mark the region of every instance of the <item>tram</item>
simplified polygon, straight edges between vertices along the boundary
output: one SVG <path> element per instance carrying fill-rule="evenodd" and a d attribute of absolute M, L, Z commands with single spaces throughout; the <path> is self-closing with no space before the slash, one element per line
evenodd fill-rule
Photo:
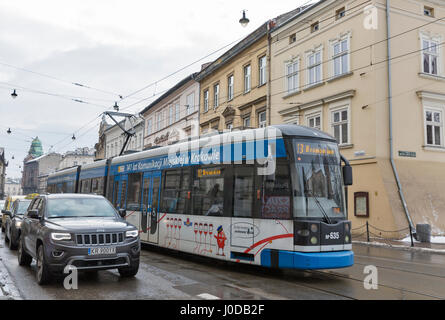
<path fill-rule="evenodd" d="M 254 264 L 270 268 L 313 269 L 327 269 L 348 267 L 354 264 L 351 240 L 351 223 L 347 220 L 345 198 L 345 186 L 352 184 L 352 170 L 346 159 L 340 155 L 337 142 L 332 136 L 315 129 L 293 125 L 277 125 L 258 129 L 229 132 L 126 155 L 64 170 L 50 175 L 48 179 L 48 193 L 95 193 L 104 195 L 119 210 L 126 210 L 126 219 L 139 228 L 141 242 L 185 252 L 234 262 Z"/>

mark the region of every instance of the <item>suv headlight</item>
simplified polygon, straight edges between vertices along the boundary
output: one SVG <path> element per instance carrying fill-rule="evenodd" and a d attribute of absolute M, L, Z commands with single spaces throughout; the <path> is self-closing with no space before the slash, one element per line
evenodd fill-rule
<path fill-rule="evenodd" d="M 65 240 L 71 240 L 71 234 L 69 233 L 51 233 L 51 236 L 52 240 L 58 241 Z"/>
<path fill-rule="evenodd" d="M 19 228 L 21 227 L 22 221 L 16 221 L 15 224 L 16 227 Z"/>
<path fill-rule="evenodd" d="M 129 230 L 131 231 L 126 231 L 126 238 L 134 238 L 138 237 L 139 233 L 139 231 L 137 230 Z"/>

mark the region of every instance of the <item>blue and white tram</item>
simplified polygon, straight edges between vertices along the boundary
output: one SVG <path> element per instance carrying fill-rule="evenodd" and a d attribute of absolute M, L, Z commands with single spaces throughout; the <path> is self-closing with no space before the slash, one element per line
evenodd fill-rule
<path fill-rule="evenodd" d="M 337 143 L 334 138 L 320 131 L 304 127 L 291 125 L 278 125 L 265 128 L 232 132 L 113 158 L 102 162 L 105 194 L 117 209 L 126 209 L 128 221 L 139 228 L 142 242 L 172 249 L 229 261 L 254 264 L 274 268 L 317 269 L 341 268 L 351 266 L 354 260 L 351 241 L 351 224 L 346 217 L 345 193 L 344 186 L 351 183 L 350 168 L 347 162 L 343 171 Z M 78 177 L 82 177 L 83 166 Z"/>

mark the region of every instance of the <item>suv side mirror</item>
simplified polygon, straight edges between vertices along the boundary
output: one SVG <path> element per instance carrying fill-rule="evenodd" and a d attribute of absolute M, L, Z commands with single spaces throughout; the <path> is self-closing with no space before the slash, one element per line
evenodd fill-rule
<path fill-rule="evenodd" d="M 343 173 L 344 185 L 346 186 L 350 186 L 353 184 L 353 180 L 352 167 L 349 165 L 345 165 L 343 168 Z"/>
<path fill-rule="evenodd" d="M 28 213 L 28 217 L 33 219 L 37 219 L 41 218 L 39 216 L 38 210 L 29 210 Z"/>
<path fill-rule="evenodd" d="M 119 209 L 118 211 L 120 216 L 123 218 L 127 217 L 126 216 L 126 209 Z"/>

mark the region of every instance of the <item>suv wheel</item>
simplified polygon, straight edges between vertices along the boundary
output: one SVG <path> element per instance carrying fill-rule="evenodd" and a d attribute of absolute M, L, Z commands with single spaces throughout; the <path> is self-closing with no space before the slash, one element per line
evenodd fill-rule
<path fill-rule="evenodd" d="M 9 233 L 11 238 L 9 239 L 9 243 L 8 245 L 10 250 L 16 250 L 17 248 L 17 244 L 15 240 L 14 242 L 14 235 L 13 237 L 12 232 L 10 229 L 10 233 Z"/>
<path fill-rule="evenodd" d="M 37 252 L 37 281 L 39 285 L 43 285 L 48 283 L 49 282 L 51 278 L 48 266 L 46 262 L 44 252 L 44 248 L 43 244 L 38 247 Z"/>
<path fill-rule="evenodd" d="M 22 239 L 20 239 L 18 249 L 18 262 L 20 266 L 28 266 L 30 265 L 32 261 L 32 257 L 25 252 L 23 245 Z"/>
<path fill-rule="evenodd" d="M 128 267 L 118 268 L 118 270 L 120 274 L 121 277 L 133 277 L 137 274 L 139 267 L 139 259 L 136 263 L 132 264 Z"/>

